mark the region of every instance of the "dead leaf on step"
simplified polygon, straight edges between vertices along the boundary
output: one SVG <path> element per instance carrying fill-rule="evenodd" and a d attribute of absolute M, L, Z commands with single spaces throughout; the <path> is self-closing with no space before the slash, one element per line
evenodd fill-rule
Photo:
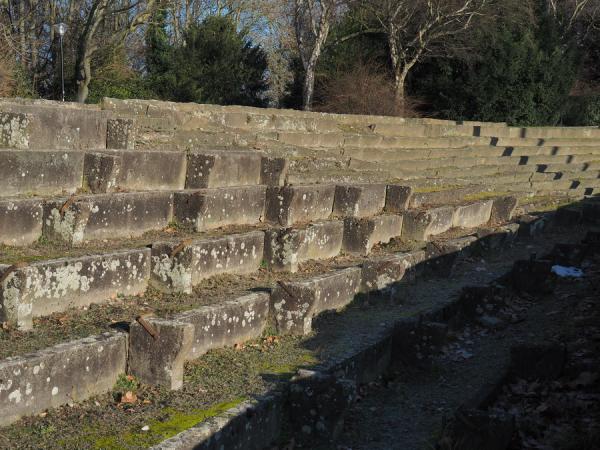
<path fill-rule="evenodd" d="M 125 403 L 129 404 L 134 403 L 137 401 L 137 396 L 131 391 L 127 391 L 126 393 L 122 395 L 120 402 L 120 403 L 124 404 Z"/>
<path fill-rule="evenodd" d="M 63 325 L 69 321 L 69 317 L 66 315 L 61 315 L 63 316 L 59 316 L 55 319 L 62 325 Z"/>
<path fill-rule="evenodd" d="M 270 345 L 278 344 L 280 339 L 278 336 L 274 336 L 272 335 L 265 338 L 264 341 L 265 344 Z"/>
<path fill-rule="evenodd" d="M 245 348 L 244 344 L 240 343 L 235 343 L 234 345 L 234 349 L 237 350 L 243 350 Z"/>

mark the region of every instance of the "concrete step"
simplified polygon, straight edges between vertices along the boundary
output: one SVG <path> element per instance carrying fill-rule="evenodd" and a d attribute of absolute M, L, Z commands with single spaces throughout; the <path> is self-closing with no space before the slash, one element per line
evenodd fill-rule
<path fill-rule="evenodd" d="M 578 138 L 536 138 L 504 137 L 498 138 L 491 138 L 491 145 L 494 145 L 504 147 L 515 147 L 538 146 L 563 147 L 566 146 L 572 147 L 593 146 L 593 147 L 598 145 L 598 139 Z"/>
<path fill-rule="evenodd" d="M 426 240 L 453 227 L 471 228 L 486 224 L 494 214 L 494 222 L 510 220 L 514 207 L 498 216 L 499 205 L 507 200 L 492 198 L 462 203 L 461 198 L 474 191 L 456 191 L 452 197 L 430 197 L 428 202 L 423 194 L 413 193 L 408 187 L 377 185 L 360 185 L 335 188 L 327 186 L 296 186 L 274 193 L 282 198 L 289 211 L 282 226 L 269 230 L 219 236 L 154 242 L 145 248 L 117 250 L 108 252 L 54 259 L 38 259 L 29 263 L 18 262 L 0 266 L 1 319 L 25 329 L 31 329 L 34 318 L 76 307 L 105 302 L 120 295 L 138 295 L 145 291 L 149 283 L 163 292 L 192 294 L 193 287 L 208 277 L 225 274 L 244 274 L 256 272 L 266 260 L 267 266 L 295 271 L 299 263 L 311 259 L 324 259 L 337 256 L 342 250 L 367 256 L 376 244 L 384 244 L 401 235 L 414 240 Z M 411 206 L 411 195 L 418 199 L 416 205 L 449 199 L 456 205 L 438 208 L 444 215 L 405 209 Z M 410 222 L 413 231 L 406 233 L 402 217 L 408 214 L 419 220 Z M 333 213 L 346 217 L 344 221 L 319 222 Z M 307 227 L 289 228 L 294 223 L 315 222 Z M 420 220 L 422 215 L 433 218 L 429 222 Z M 385 207 L 388 213 L 379 215 Z M 421 230 L 422 226 L 429 227 L 426 232 Z M 22 259 L 28 252 L 22 252 Z"/>
<path fill-rule="evenodd" d="M 543 139 L 600 139 L 600 127 L 532 127 L 522 128 L 510 127 L 510 137 L 532 138 Z"/>
<path fill-rule="evenodd" d="M 345 147 L 340 153 L 341 156 L 366 160 L 400 160 L 449 158 L 490 157 L 512 156 L 517 157 L 559 156 L 582 155 L 596 155 L 600 156 L 600 145 L 596 147 L 500 147 L 485 145 L 487 146 L 476 146 L 461 148 L 434 148 L 428 149 L 418 148 L 410 149 L 406 148 L 384 149 L 376 149 L 353 147 Z"/>
<path fill-rule="evenodd" d="M 507 165 L 518 166 L 549 164 L 582 164 L 588 162 L 597 160 L 599 155 L 593 154 L 581 154 L 577 155 L 553 155 L 515 156 L 483 157 L 471 157 L 467 156 L 440 158 L 413 158 L 405 160 L 397 160 L 393 159 L 385 160 L 373 159 L 373 160 L 354 158 L 350 160 L 349 167 L 356 168 L 374 169 L 381 166 L 391 170 L 417 171 L 430 169 L 440 167 L 455 167 L 460 168 L 464 167 L 495 166 Z"/>
<path fill-rule="evenodd" d="M 109 150 L 81 151 L 0 150 L 0 178 L 1 196 L 44 196 L 87 192 L 98 193 L 133 191 L 156 191 L 260 185 L 283 185 L 289 166 L 284 158 L 270 157 L 253 150 L 230 149 L 186 152 L 172 151 Z"/>
<path fill-rule="evenodd" d="M 462 255 L 477 239 L 472 237 L 466 240 L 446 241 L 449 250 L 422 251 L 393 255 L 399 263 L 369 266 L 368 270 L 356 266 L 334 269 L 324 273 L 313 273 L 281 282 L 271 295 L 259 292 L 230 296 L 228 300 L 167 317 L 143 318 L 131 324 L 129 335 L 117 333 L 68 342 L 32 354 L 0 361 L 0 372 L 21 395 L 18 409 L 14 407 L 14 395 L 0 393 L 1 414 L 0 421 L 4 426 L 24 415 L 28 415 L 72 401 L 77 402 L 109 390 L 126 367 L 142 381 L 151 384 L 160 384 L 174 390 L 183 386 L 183 362 L 196 358 L 210 349 L 237 344 L 260 336 L 265 328 L 267 314 L 275 317 L 279 334 L 291 333 L 303 334 L 311 330 L 314 317 L 325 311 L 344 308 L 353 301 L 360 290 L 393 292 L 405 281 L 429 268 L 435 271 L 441 270 L 437 265 L 429 265 L 429 261 L 442 257 L 440 251 Z M 370 320 L 358 320 L 357 324 L 381 327 L 382 316 L 377 314 Z M 41 395 L 36 391 L 46 386 L 48 375 L 51 379 L 50 394 Z M 389 319 L 397 316 L 388 306 L 384 316 Z M 339 329 L 357 331 L 346 322 Z M 79 387 L 76 396 L 68 389 L 75 384 Z M 417 310 L 408 312 L 417 316 L 425 305 L 421 304 Z M 341 316 L 353 315 L 352 311 L 345 311 Z M 454 256 L 444 272 L 454 264 Z M 407 311 L 404 306 L 401 317 L 406 317 Z M 363 280 L 372 280 L 370 288 Z M 93 379 L 81 373 L 93 373 Z M 34 394 L 37 401 L 27 401 Z M 14 372 L 19 372 L 22 376 L 14 378 Z M 370 317 L 377 311 L 366 311 Z M 89 383 L 94 383 L 94 388 L 88 388 Z M 392 266 L 399 268 L 392 272 Z M 514 231 L 507 232 L 514 236 Z"/>
<path fill-rule="evenodd" d="M 14 101 L 5 98 L 0 104 L 0 122 L 2 130 L 0 134 L 0 148 L 32 149 L 71 150 L 86 148 L 106 148 L 107 138 L 107 123 L 110 117 L 110 113 L 85 105 L 63 104 L 55 102 L 41 101 Z"/>
<path fill-rule="evenodd" d="M 84 153 L 77 151 L 53 151 L 33 150 L 29 151 L 15 150 L 0 150 L 0 185 L 1 191 L 0 196 L 31 195 L 50 195 L 74 193 L 82 187 L 82 181 L 84 162 Z"/>

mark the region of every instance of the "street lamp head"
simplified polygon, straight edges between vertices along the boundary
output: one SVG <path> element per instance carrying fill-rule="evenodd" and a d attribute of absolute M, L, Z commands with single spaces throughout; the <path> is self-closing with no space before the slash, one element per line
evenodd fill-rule
<path fill-rule="evenodd" d="M 57 29 L 60 36 L 63 37 L 67 30 L 67 28 L 66 24 L 62 23 L 61 23 L 57 25 Z"/>

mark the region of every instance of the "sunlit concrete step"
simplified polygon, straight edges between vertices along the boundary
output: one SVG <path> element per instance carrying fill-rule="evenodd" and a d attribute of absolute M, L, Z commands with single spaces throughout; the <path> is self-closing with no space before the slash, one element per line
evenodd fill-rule
<path fill-rule="evenodd" d="M 0 150 L 0 196 L 29 195 L 51 195 L 73 193 L 81 188 L 84 163 L 84 153 L 79 151 L 29 150 L 6 150 Z"/>
<path fill-rule="evenodd" d="M 3 425 L 13 422 L 22 416 L 32 414 L 73 401 L 78 402 L 111 389 L 120 374 L 127 370 L 146 383 L 163 385 L 171 389 L 181 388 L 183 381 L 183 362 L 196 358 L 210 349 L 237 344 L 259 336 L 266 327 L 268 316 L 274 316 L 280 333 L 304 334 L 311 331 L 313 318 L 327 310 L 345 308 L 361 290 L 373 293 L 397 286 L 404 279 L 413 279 L 416 273 L 421 274 L 430 261 L 452 253 L 460 255 L 478 240 L 473 235 L 463 238 L 445 241 L 428 249 L 392 255 L 381 264 L 372 264 L 368 268 L 355 266 L 333 270 L 326 273 L 313 273 L 303 278 L 280 283 L 271 296 L 265 292 L 248 292 L 244 295 L 234 296 L 226 301 L 180 313 L 170 317 L 148 317 L 130 325 L 130 334 L 116 333 L 94 336 L 57 345 L 42 351 L 0 361 L 0 370 L 4 380 L 11 380 L 11 385 L 23 395 L 19 408 L 13 408 L 14 394 L 9 398 L 9 392 L 0 393 L 1 411 L 0 420 Z M 31 402 L 31 393 L 43 388 L 50 389 L 49 393 L 36 396 L 37 402 Z M 75 383 L 79 386 L 76 394 L 69 390 Z M 377 317 L 372 323 L 379 327 L 381 318 Z M 22 376 L 13 378 L 16 371 Z M 48 376 L 52 387 L 48 388 Z M 453 266 L 452 257 L 448 267 Z M 431 270 L 438 270 L 435 264 Z"/>
<path fill-rule="evenodd" d="M 339 152 L 341 157 L 354 158 L 372 161 L 404 160 L 421 159 L 456 158 L 485 157 L 527 157 L 550 156 L 591 155 L 600 155 L 600 144 L 596 147 L 506 147 L 484 146 L 474 146 L 462 148 L 433 148 L 429 149 L 417 148 L 376 149 L 370 148 L 346 147 Z"/>
<path fill-rule="evenodd" d="M 107 122 L 111 115 L 91 105 L 73 104 L 66 105 L 60 103 L 40 100 L 28 101 L 17 101 L 13 99 L 3 99 L 0 103 L 0 122 L 2 130 L 0 134 L 0 147 L 6 148 L 31 149 L 59 149 L 106 148 L 107 138 Z"/>

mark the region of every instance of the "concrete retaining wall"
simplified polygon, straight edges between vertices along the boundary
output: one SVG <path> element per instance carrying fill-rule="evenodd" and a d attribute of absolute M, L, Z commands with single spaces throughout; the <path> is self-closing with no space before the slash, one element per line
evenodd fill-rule
<path fill-rule="evenodd" d="M 82 180 L 84 156 L 83 152 L 67 151 L 32 151 L 0 150 L 0 196 L 29 195 L 54 195 L 74 192 L 82 186 Z"/>
<path fill-rule="evenodd" d="M 15 103 L 4 99 L 0 104 L 0 124 L 10 124 L 10 139 L 0 138 L 2 146 L 25 149 L 83 149 L 106 148 L 107 121 L 111 114 L 92 107 L 76 104 L 65 105 L 61 103 L 44 101 Z M 7 136 L 2 131 L 1 136 Z"/>
<path fill-rule="evenodd" d="M 202 280 L 218 274 L 244 274 L 257 271 L 260 267 L 263 259 L 264 237 L 264 232 L 258 231 L 248 233 L 176 243 L 155 243 L 152 247 L 152 270 L 151 281 L 152 285 L 162 291 L 192 293 L 192 288 Z"/>
<path fill-rule="evenodd" d="M 146 290 L 150 273 L 150 249 L 138 249 L 107 254 L 38 262 L 22 267 L 15 266 L 0 268 L 0 274 L 3 279 L 0 289 L 0 317 L 5 321 L 17 325 L 23 329 L 31 329 L 33 317 L 43 316 L 70 308 L 105 302 L 119 295 L 136 295 Z"/>
<path fill-rule="evenodd" d="M 7 359 L 0 361 L 0 425 L 7 425 L 26 415 L 35 414 L 67 403 L 80 402 L 92 396 L 104 393 L 112 389 L 119 375 L 125 372 L 127 357 L 127 335 L 120 333 L 107 333 L 54 346 L 36 353 Z"/>
<path fill-rule="evenodd" d="M 148 231 L 164 229 L 171 221 L 173 216 L 173 194 L 169 192 L 124 193 L 102 194 L 90 196 L 79 196 L 57 200 L 49 201 L 44 205 L 44 226 L 43 233 L 48 239 L 62 241 L 76 246 L 92 239 L 107 239 L 123 237 L 139 236 Z"/>

